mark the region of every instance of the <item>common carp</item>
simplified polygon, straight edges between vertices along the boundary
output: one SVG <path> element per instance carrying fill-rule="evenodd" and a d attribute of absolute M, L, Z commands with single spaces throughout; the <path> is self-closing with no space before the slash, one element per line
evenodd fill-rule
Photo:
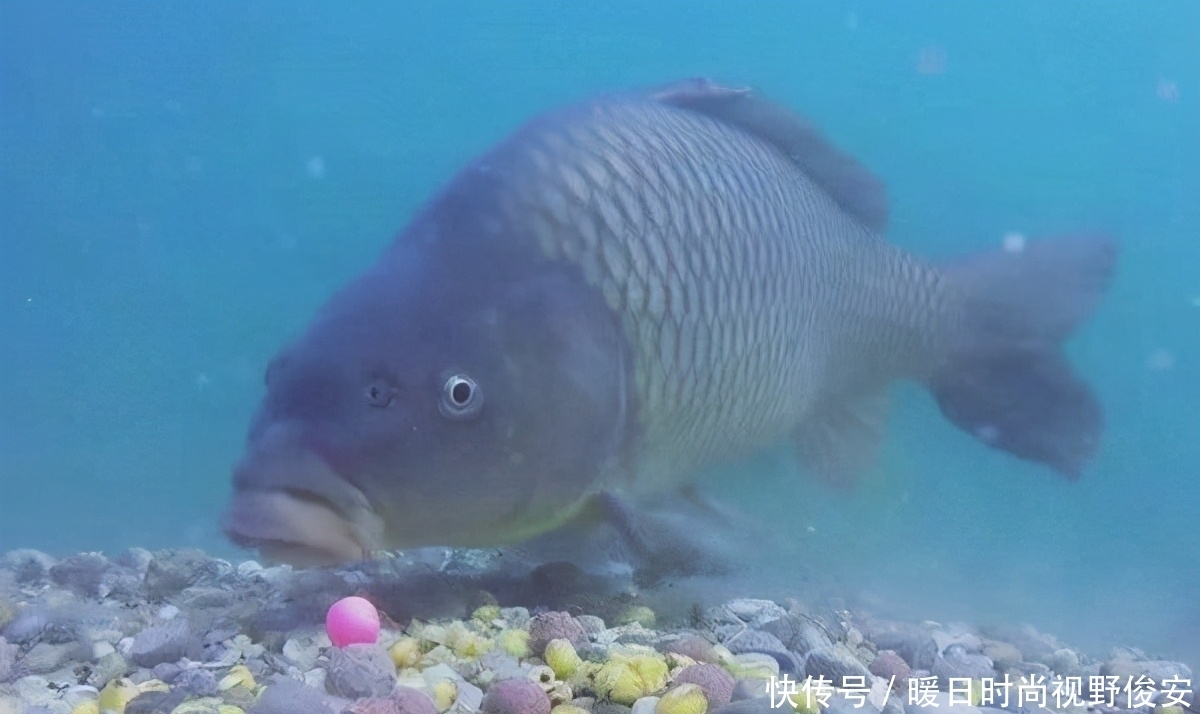
<path fill-rule="evenodd" d="M 687 79 L 667 86 L 600 96 L 537 116 L 463 169 L 421 209 L 372 267 L 333 296 L 303 333 L 269 362 L 265 395 L 234 477 L 234 495 L 223 525 L 231 539 L 277 560 L 306 564 L 352 561 L 371 551 L 432 545 L 479 547 L 519 542 L 585 518 L 618 517 L 641 498 L 686 487 L 700 471 L 791 439 L 806 469 L 845 485 L 870 464 L 883 433 L 889 384 L 906 379 L 926 386 L 949 421 L 988 445 L 1076 479 L 1100 447 L 1104 420 L 1097 398 L 1067 363 L 1060 346 L 1095 309 L 1114 271 L 1117 247 L 1107 235 L 1062 236 L 935 266 L 886 241 L 887 205 L 882 182 L 798 115 L 750 90 Z"/>

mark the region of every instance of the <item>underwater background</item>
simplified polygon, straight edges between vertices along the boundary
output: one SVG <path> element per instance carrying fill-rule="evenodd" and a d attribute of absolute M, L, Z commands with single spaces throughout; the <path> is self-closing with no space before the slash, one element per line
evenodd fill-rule
<path fill-rule="evenodd" d="M 1098 312 L 1071 343 L 1069 352 L 1107 409 L 1108 431 L 1102 456 L 1077 484 L 985 448 L 945 422 L 927 394 L 901 386 L 882 464 L 851 494 L 835 493 L 801 474 L 784 448 L 714 474 L 712 488 L 779 535 L 757 555 L 778 580 L 816 572 L 880 607 L 920 618 L 1028 622 L 1096 652 L 1120 643 L 1200 663 L 1200 71 L 1200 2 L 532 2 L 6 2 L 0 3 L 0 552 L 27 546 L 58 555 L 81 551 L 197 546 L 226 557 L 243 557 L 216 530 L 268 359 L 336 288 L 365 268 L 418 207 L 461 165 L 536 112 L 592 93 L 700 75 L 753 85 L 803 113 L 886 180 L 893 209 L 889 240 L 935 260 L 993 247 L 1011 233 L 1033 237 L 1083 229 L 1111 229 L 1123 243 L 1118 279 Z"/>

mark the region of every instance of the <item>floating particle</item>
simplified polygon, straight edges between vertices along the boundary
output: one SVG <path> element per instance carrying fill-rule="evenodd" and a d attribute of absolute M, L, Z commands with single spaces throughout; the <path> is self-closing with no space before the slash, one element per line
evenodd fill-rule
<path fill-rule="evenodd" d="M 1166 371 L 1172 369 L 1176 363 L 1176 356 L 1173 352 L 1164 349 L 1160 349 L 1151 353 L 1147 358 L 1146 362 L 1147 368 L 1153 371 Z"/>
<path fill-rule="evenodd" d="M 1023 252 L 1026 246 L 1026 239 L 1025 235 L 1019 232 L 1009 232 L 1004 235 L 1002 239 L 1002 244 L 1003 250 L 1009 253 L 1017 254 Z"/>
<path fill-rule="evenodd" d="M 934 46 L 928 46 L 920 49 L 918 53 L 916 69 L 919 74 L 927 75 L 940 74 L 945 71 L 947 57 L 945 50 L 940 47 Z"/>
<path fill-rule="evenodd" d="M 315 179 L 320 179 L 324 178 L 326 170 L 325 162 L 323 158 L 319 156 L 312 156 L 307 162 L 306 167 L 306 171 L 310 178 Z"/>
<path fill-rule="evenodd" d="M 1160 78 L 1156 85 L 1156 95 L 1160 100 L 1171 103 L 1175 103 L 1179 101 L 1180 96 L 1177 83 L 1173 80 L 1164 78 Z"/>

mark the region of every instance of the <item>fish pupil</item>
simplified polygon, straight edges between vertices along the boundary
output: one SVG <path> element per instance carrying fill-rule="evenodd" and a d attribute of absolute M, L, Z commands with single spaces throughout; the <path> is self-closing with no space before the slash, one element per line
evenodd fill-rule
<path fill-rule="evenodd" d="M 452 398 L 457 405 L 462 406 L 466 405 L 470 401 L 472 390 L 470 384 L 465 381 L 461 381 L 454 385 L 451 391 Z"/>

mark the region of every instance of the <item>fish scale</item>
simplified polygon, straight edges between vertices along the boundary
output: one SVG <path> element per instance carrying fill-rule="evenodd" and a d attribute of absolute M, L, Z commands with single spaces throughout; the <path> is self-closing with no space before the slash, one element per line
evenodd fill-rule
<path fill-rule="evenodd" d="M 858 266 L 859 279 L 870 278 L 863 261 L 889 256 L 861 226 L 830 206 L 830 200 L 777 151 L 758 139 L 693 114 L 666 108 L 600 107 L 578 124 L 545 133 L 529 145 L 528 177 L 512 186 L 511 216 L 531 209 L 541 217 L 533 230 L 545 255 L 577 264 L 590 284 L 602 288 L 621 318 L 634 352 L 643 470 L 637 485 L 656 489 L 702 464 L 728 457 L 780 437 L 797 426 L 821 388 L 801 365 L 825 363 L 824 357 L 799 341 L 801 327 L 821 327 L 814 291 L 827 287 L 806 275 L 805 265 Z M 876 303 L 844 306 L 856 313 L 878 307 Z M 841 246 L 841 253 L 821 254 L 820 245 Z M 909 304 L 898 294 L 896 310 Z M 895 334 L 878 337 L 895 345 Z"/>

